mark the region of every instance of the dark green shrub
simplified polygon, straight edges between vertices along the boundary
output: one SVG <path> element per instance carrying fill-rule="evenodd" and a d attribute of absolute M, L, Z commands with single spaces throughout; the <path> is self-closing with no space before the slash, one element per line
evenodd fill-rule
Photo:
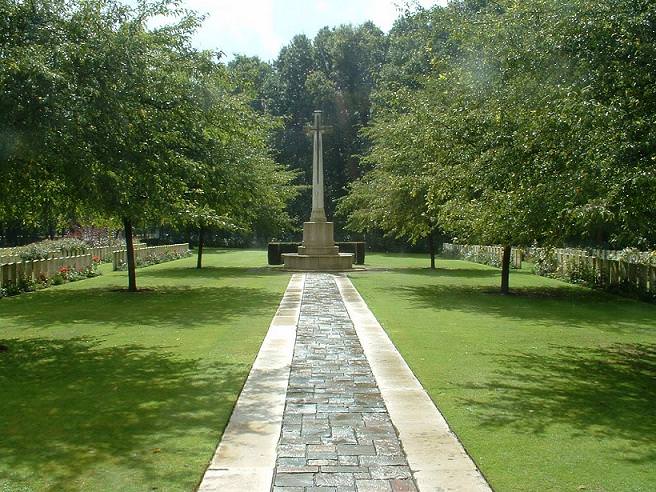
<path fill-rule="evenodd" d="M 287 253 L 297 253 L 299 247 L 302 243 L 292 242 L 273 242 L 268 244 L 268 265 L 281 265 L 283 262 L 281 255 Z"/>
<path fill-rule="evenodd" d="M 568 265 L 567 271 L 565 279 L 571 283 L 593 287 L 601 283 L 597 277 L 597 272 L 589 265 L 587 261 L 574 261 Z"/>
<path fill-rule="evenodd" d="M 47 246 L 37 243 L 25 246 L 26 247 L 21 248 L 19 254 L 20 258 L 24 261 L 30 261 L 48 259 L 50 251 Z"/>
<path fill-rule="evenodd" d="M 340 253 L 350 253 L 354 254 L 354 264 L 361 265 L 365 264 L 365 260 L 366 242 L 337 242 L 336 244 L 339 248 Z"/>
<path fill-rule="evenodd" d="M 20 292 L 31 292 L 36 290 L 36 283 L 31 279 L 26 278 L 28 277 L 22 276 L 18 279 L 17 283 L 17 287 Z"/>
<path fill-rule="evenodd" d="M 52 245 L 54 246 L 64 255 L 72 256 L 85 254 L 87 250 L 88 246 L 85 242 L 79 239 L 73 238 L 66 238 L 53 242 Z"/>
<path fill-rule="evenodd" d="M 536 248 L 532 250 L 532 258 L 534 262 L 534 273 L 541 276 L 553 276 L 558 268 L 558 264 L 556 254 L 554 248 Z"/>
<path fill-rule="evenodd" d="M 49 279 L 52 285 L 61 285 L 66 282 L 65 281 L 64 275 L 60 273 L 57 273 Z"/>

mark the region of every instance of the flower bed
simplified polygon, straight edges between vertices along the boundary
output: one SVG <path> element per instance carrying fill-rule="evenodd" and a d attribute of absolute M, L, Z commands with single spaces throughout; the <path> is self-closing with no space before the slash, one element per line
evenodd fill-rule
<path fill-rule="evenodd" d="M 16 278 L 16 281 L 2 287 L 0 287 L 0 298 L 18 295 L 27 292 L 31 292 L 52 286 L 94 277 L 101 275 L 98 271 L 98 265 L 101 261 L 97 261 L 95 256 L 90 266 L 83 267 L 67 266 L 60 267 L 55 274 L 49 275 L 45 272 L 41 272 L 36 275 L 26 275 L 22 273 Z"/>
<path fill-rule="evenodd" d="M 136 267 L 143 267 L 179 259 L 187 257 L 191 254 L 188 243 L 180 244 L 160 246 L 155 246 L 143 248 L 135 248 L 135 257 Z M 126 250 L 114 251 L 114 270 L 127 270 L 127 254 Z"/>

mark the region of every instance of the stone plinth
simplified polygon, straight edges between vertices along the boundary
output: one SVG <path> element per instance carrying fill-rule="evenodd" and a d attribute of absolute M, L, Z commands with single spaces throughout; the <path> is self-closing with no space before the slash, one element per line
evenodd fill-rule
<path fill-rule="evenodd" d="M 319 271 L 323 272 L 338 271 L 346 271 L 352 269 L 353 261 L 353 254 L 345 253 L 341 253 L 334 255 L 317 255 L 313 256 L 289 253 L 291 254 L 283 254 L 285 269 L 293 271 Z"/>
<path fill-rule="evenodd" d="M 337 255 L 340 249 L 334 243 L 334 224 L 331 222 L 305 222 L 303 230 L 303 243 L 298 249 L 298 254 L 302 255 L 317 256 Z"/>
<path fill-rule="evenodd" d="M 340 271 L 352 269 L 354 254 L 339 253 L 339 248 L 335 245 L 333 237 L 334 226 L 332 222 L 304 222 L 303 241 L 302 246 L 299 246 L 297 254 L 281 254 L 286 269 L 302 271 Z"/>

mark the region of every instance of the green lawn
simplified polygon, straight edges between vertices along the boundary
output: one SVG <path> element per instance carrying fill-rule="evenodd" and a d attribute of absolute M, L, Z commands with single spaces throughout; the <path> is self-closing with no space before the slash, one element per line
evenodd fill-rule
<path fill-rule="evenodd" d="M 353 282 L 496 491 L 656 491 L 656 306 L 581 288 L 521 271 L 510 273 L 514 296 L 499 296 L 500 270 L 461 261 L 439 260 L 437 272 L 428 271 L 426 256 L 370 255 L 367 262 L 370 266 L 390 269 L 352 274 Z"/>
<path fill-rule="evenodd" d="M 289 279 L 289 274 L 254 267 L 266 264 L 266 251 L 210 252 L 206 256 L 204 270 L 194 270 L 195 257 L 137 270 L 139 287 L 149 289 L 135 295 L 115 290 L 126 286 L 125 272 L 111 272 L 105 264 L 103 276 L 12 298 L 0 299 L 0 342 L 9 348 L 0 354 L 0 492 L 55 491 L 191 491 L 199 481 L 217 443 Z"/>
<path fill-rule="evenodd" d="M 0 342 L 10 349 L 0 353 L 0 492 L 55 491 L 192 491 L 213 451 L 290 276 L 275 269 L 261 268 L 266 262 L 265 251 L 214 251 L 207 255 L 205 270 L 194 270 L 194 257 L 138 270 L 138 285 L 149 290 L 132 295 L 118 290 L 126 285 L 125 273 L 106 270 L 104 276 L 0 301 Z M 428 271 L 425 256 L 368 255 L 370 271 L 352 274 L 353 281 L 493 486 L 497 491 L 656 491 L 656 306 L 603 294 L 523 272 L 511 273 L 512 296 L 498 296 L 499 270 L 471 263 L 439 260 L 437 272 Z"/>

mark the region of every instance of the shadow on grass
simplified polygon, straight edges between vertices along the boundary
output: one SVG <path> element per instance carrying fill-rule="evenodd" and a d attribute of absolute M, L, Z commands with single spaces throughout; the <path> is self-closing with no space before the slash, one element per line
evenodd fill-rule
<path fill-rule="evenodd" d="M 445 311 L 457 311 L 467 313 L 483 313 L 487 315 L 516 320 L 540 326 L 557 324 L 574 328 L 581 326 L 593 327 L 614 332 L 631 332 L 652 331 L 656 329 L 656 307 L 617 297 L 601 292 L 565 284 L 557 287 L 520 287 L 513 289 L 512 294 L 505 296 L 500 294 L 497 286 L 466 286 L 449 284 L 451 285 L 432 285 L 393 287 L 397 295 L 404 297 L 417 307 L 428 308 Z"/>
<path fill-rule="evenodd" d="M 136 293 L 122 292 L 105 288 L 89 289 L 83 291 L 58 289 L 40 291 L 34 294 L 3 299 L 1 305 L 3 318 L 20 320 L 25 328 L 46 329 L 55 322 L 65 323 L 86 322 L 106 324 L 110 326 L 127 325 L 154 325 L 178 328 L 192 328 L 196 325 L 214 321 L 218 323 L 245 314 L 253 315 L 270 312 L 273 317 L 280 298 L 263 289 L 234 287 L 214 287 L 192 288 L 158 287 Z"/>
<path fill-rule="evenodd" d="M 463 278 L 467 279 L 500 277 L 500 271 L 496 269 L 484 268 L 477 269 L 459 268 L 454 268 L 450 269 L 442 268 L 431 269 L 426 267 L 424 268 L 407 268 L 396 270 L 394 270 L 394 273 L 399 273 L 417 275 L 422 275 L 439 278 Z"/>
<path fill-rule="evenodd" d="M 636 463 L 652 462 L 656 457 L 656 344 L 616 344 L 605 348 L 554 347 L 554 352 L 549 354 L 522 353 L 513 355 L 503 354 L 482 354 L 492 358 L 501 367 L 487 384 L 470 386 L 478 390 L 484 389 L 490 400 L 464 400 L 464 404 L 475 407 L 481 426 L 494 427 L 511 426 L 521 432 L 543 433 L 549 427 L 563 424 L 578 429 L 573 434 L 606 438 L 621 438 L 633 442 L 630 451 L 624 451 L 619 458 Z"/>
<path fill-rule="evenodd" d="M 15 475 L 30 469 L 47 472 L 48 490 L 80 490 L 84 489 L 76 479 L 84 480 L 84 475 L 102 469 L 104 463 L 141 473 L 151 483 L 179 490 L 191 490 L 202 475 L 202 467 L 166 466 L 161 465 L 177 458 L 178 463 L 197 463 L 211 457 L 175 457 L 177 445 L 168 450 L 162 443 L 193 438 L 207 440 L 208 435 L 218 438 L 223 429 L 220 424 L 230 413 L 248 371 L 246 365 L 212 363 L 176 358 L 164 348 L 145 348 L 138 345 L 104 348 L 97 339 L 78 338 L 65 340 L 38 339 L 0 341 L 10 349 L 0 354 L 0 442 L 0 483 L 11 483 L 18 479 Z M 267 408 L 260 408 L 259 413 L 262 418 L 267 417 Z"/>
<path fill-rule="evenodd" d="M 205 247 L 203 250 L 203 258 L 207 255 L 215 255 L 224 254 L 235 251 L 236 250 L 221 249 L 213 248 L 209 248 Z M 193 254 L 192 256 L 197 256 L 197 250 L 198 252 L 197 246 L 194 246 L 192 250 Z"/>
<path fill-rule="evenodd" d="M 182 279 L 202 279 L 206 280 L 211 279 L 242 278 L 246 276 L 251 277 L 264 277 L 285 274 L 283 270 L 265 266 L 254 268 L 224 267 L 208 266 L 198 269 L 194 267 L 161 267 L 145 268 L 138 271 L 138 277 L 145 278 Z"/>
<path fill-rule="evenodd" d="M 388 267 L 368 266 L 365 271 L 356 271 L 347 273 L 354 276 L 365 275 L 369 272 L 388 272 L 397 274 L 420 275 L 435 278 L 457 278 L 466 279 L 489 278 L 500 277 L 500 271 L 495 269 L 477 269 L 457 268 L 449 269 L 441 268 L 431 269 L 428 267 Z"/>
<path fill-rule="evenodd" d="M 428 264 L 430 261 L 430 257 L 428 253 L 399 252 L 385 252 L 367 251 L 366 254 L 368 256 L 372 256 L 385 258 L 389 258 L 394 260 L 405 259 L 414 259 L 425 260 Z M 439 256 L 436 256 L 436 260 L 445 259 Z"/>
<path fill-rule="evenodd" d="M 52 490 L 74 488 L 70 482 L 82 475 L 84 471 L 106 460 L 129 464 L 147 472 L 151 466 L 153 450 L 143 448 L 159 433 L 183 435 L 206 423 L 198 417 L 199 409 L 207 409 L 208 392 L 236 391 L 240 383 L 231 367 L 216 367 L 200 376 L 196 361 L 181 361 L 135 346 L 115 348 L 100 348 L 97 342 L 78 338 L 63 341 L 49 339 L 5 340 L 9 350 L 0 357 L 0 372 L 4 396 L 0 402 L 0 434 L 4 443 L 0 450 L 0 463 L 14 471 L 48 467 Z"/>

